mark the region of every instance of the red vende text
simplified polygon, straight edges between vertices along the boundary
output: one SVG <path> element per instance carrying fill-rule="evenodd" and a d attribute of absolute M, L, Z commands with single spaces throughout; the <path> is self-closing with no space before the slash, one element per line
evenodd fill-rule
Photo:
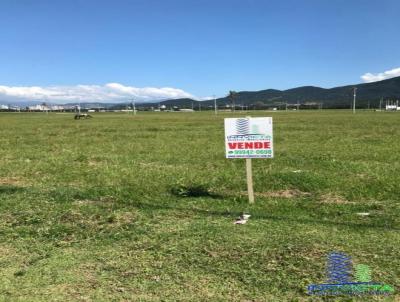
<path fill-rule="evenodd" d="M 229 149 L 270 149 L 270 142 L 230 142 L 228 143 Z"/>

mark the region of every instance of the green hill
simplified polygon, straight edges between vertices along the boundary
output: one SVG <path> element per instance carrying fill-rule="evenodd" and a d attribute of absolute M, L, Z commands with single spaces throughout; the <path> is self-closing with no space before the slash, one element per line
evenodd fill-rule
<path fill-rule="evenodd" d="M 285 90 L 279 90 L 271 89 L 256 91 L 242 91 L 237 93 L 235 97 L 235 104 L 238 106 L 242 105 L 259 106 L 263 104 L 271 106 L 277 106 L 286 103 L 290 104 L 322 103 L 324 108 L 349 108 L 353 99 L 353 88 L 357 87 L 357 107 L 367 108 L 368 104 L 372 107 L 379 107 L 380 98 L 394 100 L 400 99 L 400 77 L 394 78 L 377 82 L 337 87 L 328 89 L 311 86 L 306 86 Z M 178 99 L 174 100 L 168 100 L 160 103 L 168 106 L 191 107 L 193 102 L 195 110 L 198 105 L 198 101 L 187 99 Z M 227 105 L 231 105 L 231 100 L 227 97 L 217 99 L 218 106 Z M 213 100 L 200 102 L 202 107 L 212 106 L 214 102 Z"/>

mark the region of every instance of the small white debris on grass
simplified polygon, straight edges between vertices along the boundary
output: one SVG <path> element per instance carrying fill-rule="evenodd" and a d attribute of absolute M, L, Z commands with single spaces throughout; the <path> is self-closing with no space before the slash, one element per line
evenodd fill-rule
<path fill-rule="evenodd" d="M 236 224 L 246 224 L 247 222 L 247 220 L 242 220 L 238 219 L 233 223 Z"/>
<path fill-rule="evenodd" d="M 368 216 L 371 214 L 367 212 L 359 212 L 361 213 L 356 213 L 357 215 L 362 216 Z"/>
<path fill-rule="evenodd" d="M 251 216 L 252 215 L 247 214 L 243 214 L 233 223 L 236 224 L 246 224 L 248 220 Z"/>

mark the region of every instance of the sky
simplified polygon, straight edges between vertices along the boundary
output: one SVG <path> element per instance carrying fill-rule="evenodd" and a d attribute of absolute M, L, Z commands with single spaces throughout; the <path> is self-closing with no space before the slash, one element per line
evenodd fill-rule
<path fill-rule="evenodd" d="M 132 98 L 138 101 L 148 101 L 172 98 L 189 97 L 200 99 L 225 96 L 229 90 L 250 91 L 268 89 L 286 89 L 306 85 L 318 86 L 326 88 L 363 82 L 371 82 L 400 75 L 400 45 L 399 24 L 400 0 L 180 0 L 0 0 L 0 101 L 36 100 L 49 102 L 86 101 L 123 102 Z"/>

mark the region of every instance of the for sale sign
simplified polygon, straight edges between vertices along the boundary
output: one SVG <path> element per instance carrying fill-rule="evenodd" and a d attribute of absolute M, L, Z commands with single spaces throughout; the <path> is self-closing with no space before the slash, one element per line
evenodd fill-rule
<path fill-rule="evenodd" d="M 256 118 L 225 118 L 225 134 L 226 154 L 226 158 L 273 158 L 273 128 L 272 117 L 260 117 Z"/>

